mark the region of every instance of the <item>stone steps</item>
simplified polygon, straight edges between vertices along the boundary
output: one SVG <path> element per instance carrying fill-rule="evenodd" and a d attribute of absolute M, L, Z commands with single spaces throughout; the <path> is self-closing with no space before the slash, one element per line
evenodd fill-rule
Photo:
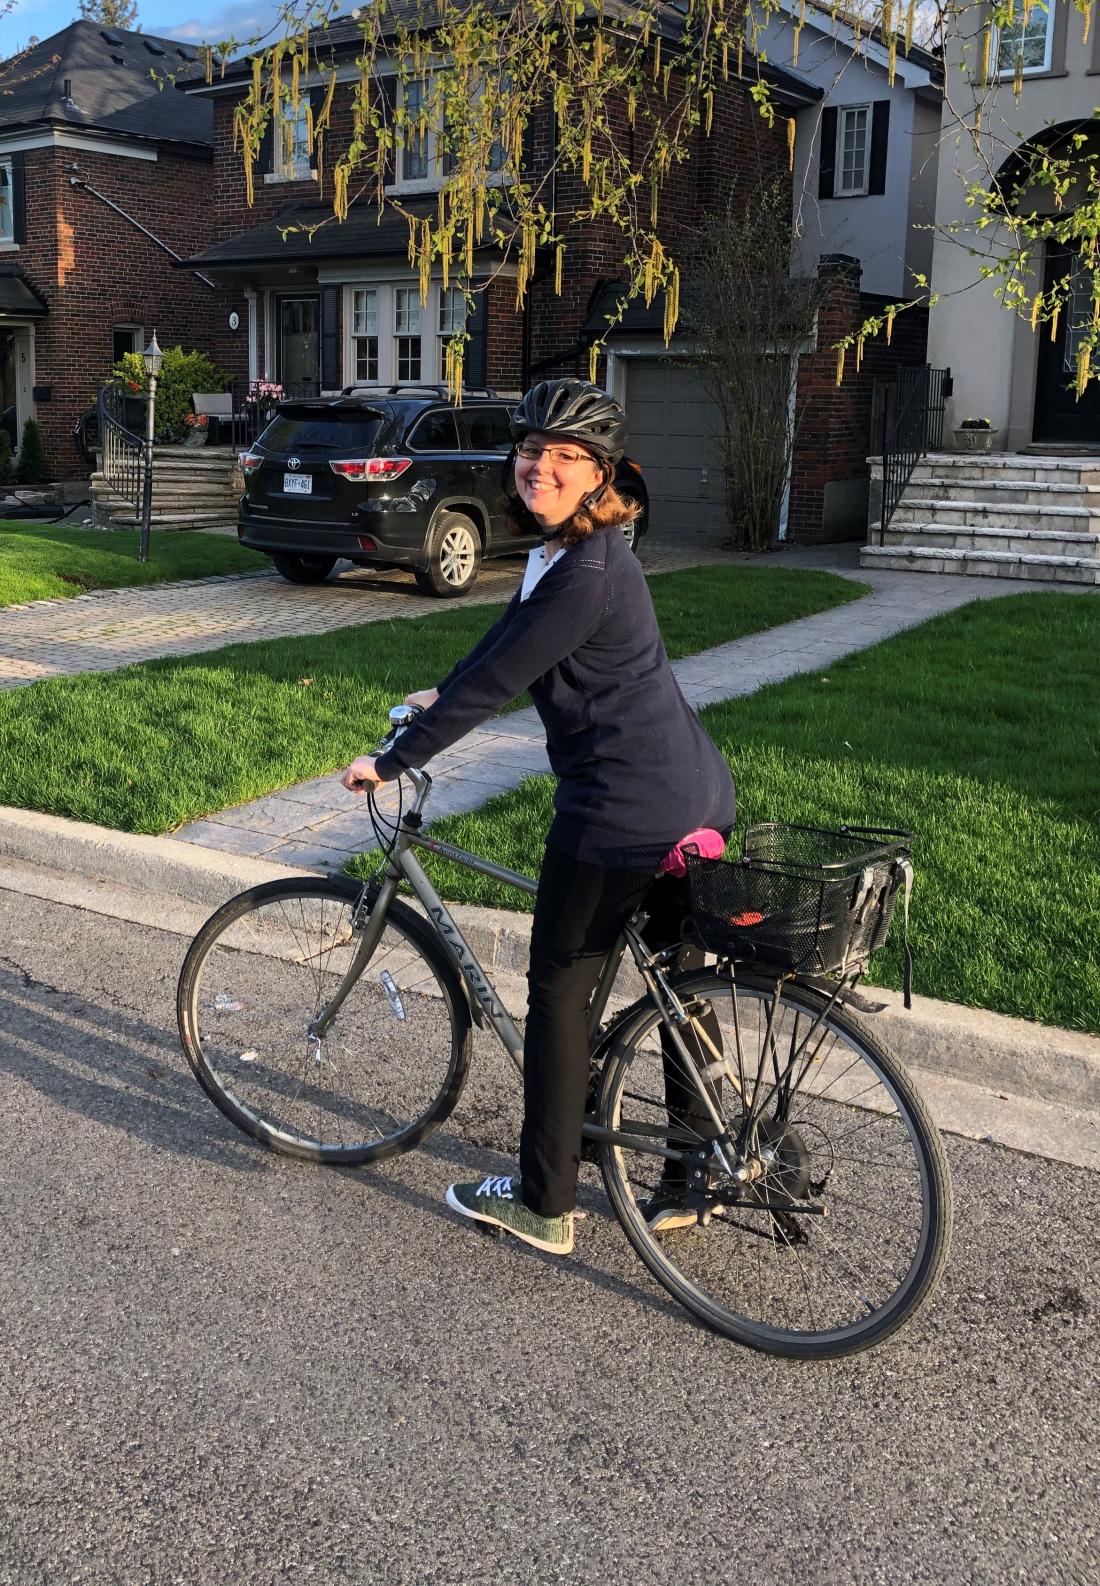
<path fill-rule="evenodd" d="M 237 520 L 236 514 L 223 511 L 167 511 L 151 513 L 150 522 L 152 528 L 180 530 L 198 528 L 235 527 Z M 140 517 L 135 517 L 131 508 L 112 510 L 101 517 L 101 526 L 131 529 L 141 527 Z"/>
<path fill-rule="evenodd" d="M 1059 583 L 1100 584 L 1100 457 L 1047 457 L 1024 454 L 940 454 L 920 459 L 885 534 L 872 522 L 867 546 L 861 552 L 862 566 L 974 576 L 993 576 Z"/>
<path fill-rule="evenodd" d="M 1100 561 L 1066 556 L 985 550 L 975 551 L 942 547 L 923 547 L 910 544 L 863 547 L 860 559 L 863 567 L 905 571 L 947 573 L 971 576 L 991 576 L 1050 583 L 1070 583 L 1100 586 Z"/>

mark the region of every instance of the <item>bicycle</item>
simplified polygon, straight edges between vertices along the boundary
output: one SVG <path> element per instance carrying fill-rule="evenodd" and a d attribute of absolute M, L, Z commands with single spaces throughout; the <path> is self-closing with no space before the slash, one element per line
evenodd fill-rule
<path fill-rule="evenodd" d="M 851 1010 L 875 1010 L 854 991 L 866 951 L 830 979 L 746 960 L 736 943 L 764 918 L 759 909 L 732 913 L 713 890 L 727 872 L 739 888 L 755 863 L 775 918 L 791 905 L 791 864 L 767 867 L 785 832 L 804 845 L 800 827 L 758 827 L 758 853 L 741 866 L 715 859 L 689 865 L 695 938 L 719 956 L 712 967 L 674 973 L 675 946 L 651 952 L 643 938 L 646 915 L 636 913 L 604 966 L 587 1014 L 593 1083 L 583 1134 L 598 1159 L 611 1204 L 632 1246 L 655 1278 L 685 1307 L 719 1333 L 757 1349 L 796 1359 L 850 1355 L 885 1340 L 930 1301 L 946 1263 L 952 1220 L 951 1180 L 939 1135 L 906 1072 Z M 432 777 L 413 770 L 414 803 L 390 824 L 368 800 L 382 856 L 368 883 L 345 877 L 288 879 L 260 885 L 227 902 L 199 930 L 182 967 L 177 1000 L 179 1027 L 188 1060 L 203 1090 L 230 1121 L 256 1141 L 284 1155 L 330 1164 L 375 1164 L 417 1145 L 453 1111 L 467 1074 L 474 1025 L 493 1030 L 520 1071 L 523 1038 L 413 851 L 421 848 L 532 894 L 536 881 L 426 834 L 421 828 Z M 843 885 L 847 913 L 861 922 L 863 948 L 884 940 L 901 863 L 879 859 Z M 671 1171 L 697 1217 L 692 1227 L 661 1235 L 650 1230 L 643 1209 Z M 646 987 L 639 1000 L 607 1019 L 609 998 L 626 950 Z M 415 713 L 415 706 L 393 709 L 387 746 Z M 423 916 L 396 895 L 401 881 L 420 899 Z"/>

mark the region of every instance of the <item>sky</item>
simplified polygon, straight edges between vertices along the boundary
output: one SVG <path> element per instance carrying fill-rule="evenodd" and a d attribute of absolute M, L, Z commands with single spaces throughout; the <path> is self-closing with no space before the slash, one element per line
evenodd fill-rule
<path fill-rule="evenodd" d="M 281 8 L 274 0 L 138 0 L 138 20 L 144 30 L 153 34 L 195 42 L 214 41 L 230 37 L 244 39 L 271 26 Z M 24 46 L 33 35 L 43 39 L 61 30 L 80 15 L 78 0 L 15 0 L 12 9 L 0 19 L 0 60 Z M 350 0 L 346 9 L 350 10 L 354 0 Z"/>

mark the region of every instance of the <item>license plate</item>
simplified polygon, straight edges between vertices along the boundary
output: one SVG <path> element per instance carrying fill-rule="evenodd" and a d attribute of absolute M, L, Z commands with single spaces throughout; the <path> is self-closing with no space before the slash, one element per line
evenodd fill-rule
<path fill-rule="evenodd" d="M 285 473 L 283 485 L 284 493 L 310 494 L 312 490 L 312 476 L 289 473 Z"/>

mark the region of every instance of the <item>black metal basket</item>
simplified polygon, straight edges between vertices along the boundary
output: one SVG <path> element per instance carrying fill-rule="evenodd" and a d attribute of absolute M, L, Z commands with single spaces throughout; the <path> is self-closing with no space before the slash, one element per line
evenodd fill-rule
<path fill-rule="evenodd" d="M 846 973 L 860 967 L 886 940 L 897 892 L 906 874 L 911 834 L 889 829 L 843 827 L 836 831 L 768 822 L 747 830 L 741 859 L 734 862 L 686 856 L 693 929 L 703 948 L 725 957 L 758 962 L 785 971 L 819 974 Z"/>

